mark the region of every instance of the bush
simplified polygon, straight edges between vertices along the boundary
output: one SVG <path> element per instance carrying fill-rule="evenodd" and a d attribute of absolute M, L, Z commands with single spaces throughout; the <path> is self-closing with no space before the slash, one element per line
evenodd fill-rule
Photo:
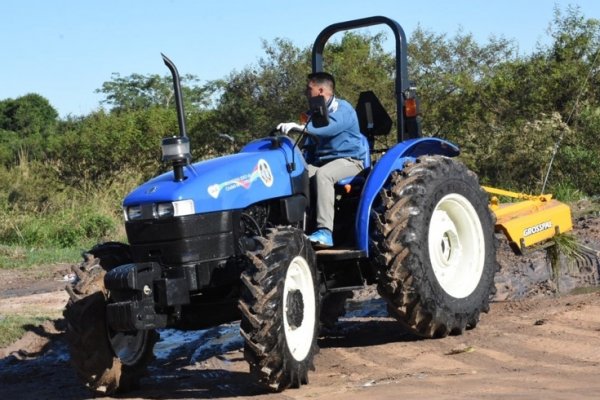
<path fill-rule="evenodd" d="M 68 187 L 57 179 L 57 170 L 51 166 L 36 161 L 30 162 L 23 156 L 18 166 L 8 169 L 0 167 L 0 243 L 33 247 L 50 247 L 67 248 L 77 246 L 87 247 L 88 243 L 109 240 L 124 240 L 124 234 L 121 205 L 123 197 L 141 181 L 140 171 L 121 171 L 114 179 L 97 184 L 88 181 L 82 182 L 78 188 Z"/>

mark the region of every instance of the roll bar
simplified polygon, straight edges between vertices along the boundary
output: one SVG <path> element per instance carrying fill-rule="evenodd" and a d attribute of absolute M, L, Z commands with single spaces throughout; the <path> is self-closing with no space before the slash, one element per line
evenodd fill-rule
<path fill-rule="evenodd" d="M 376 25 L 384 24 L 389 26 L 395 35 L 396 69 L 395 93 L 397 106 L 397 136 L 398 142 L 408 139 L 420 137 L 420 127 L 415 117 L 406 117 L 404 113 L 404 103 L 406 99 L 415 97 L 414 88 L 412 88 L 408 78 L 407 45 L 405 33 L 401 26 L 395 21 L 389 18 L 381 16 L 370 17 L 332 24 L 321 31 L 315 40 L 312 51 L 312 72 L 323 72 L 323 52 L 325 45 L 330 37 L 336 33 L 343 31 L 361 28 Z"/>

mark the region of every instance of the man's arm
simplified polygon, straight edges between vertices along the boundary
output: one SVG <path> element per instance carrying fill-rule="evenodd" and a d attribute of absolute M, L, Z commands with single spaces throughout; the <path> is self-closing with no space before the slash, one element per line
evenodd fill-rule
<path fill-rule="evenodd" d="M 308 132 L 317 136 L 326 137 L 332 137 L 337 135 L 341 132 L 347 129 L 351 126 L 353 120 L 350 112 L 354 112 L 354 109 L 348 110 L 344 108 L 339 108 L 336 112 L 329 114 L 329 124 L 326 126 L 317 128 L 313 126 L 312 122 L 309 122 L 306 128 Z"/>

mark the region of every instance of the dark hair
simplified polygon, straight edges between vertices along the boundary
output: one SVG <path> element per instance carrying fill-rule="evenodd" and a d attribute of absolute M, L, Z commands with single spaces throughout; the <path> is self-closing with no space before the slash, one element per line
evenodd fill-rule
<path fill-rule="evenodd" d="M 325 83 L 330 83 L 333 90 L 335 90 L 335 81 L 334 76 L 326 72 L 314 72 L 309 74 L 308 75 L 308 79 L 315 82 L 320 85 L 324 84 Z"/>

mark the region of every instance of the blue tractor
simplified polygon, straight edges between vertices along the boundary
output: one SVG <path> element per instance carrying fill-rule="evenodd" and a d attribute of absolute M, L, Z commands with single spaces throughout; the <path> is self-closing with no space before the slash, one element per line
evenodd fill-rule
<path fill-rule="evenodd" d="M 171 61 L 163 57 L 173 76 L 181 135 L 162 140 L 163 160 L 172 164 L 173 170 L 143 184 L 128 195 L 123 203 L 128 244 L 113 242 L 98 245 L 85 254 L 82 264 L 74 268 L 79 279 L 67 288 L 70 296 L 65 312 L 72 363 L 83 382 L 94 391 L 108 393 L 126 390 L 136 385 L 147 370 L 160 328 L 199 329 L 239 320 L 244 343 L 244 355 L 256 380 L 275 391 L 306 384 L 318 349 L 317 339 L 321 326 L 333 324 L 344 311 L 344 304 L 355 289 L 375 283 L 392 316 L 413 333 L 430 339 L 459 333 L 476 326 L 481 312 L 488 312 L 497 266 L 495 258 L 494 219 L 476 176 L 454 157 L 460 153 L 456 145 L 437 138 L 425 138 L 420 135 L 415 89 L 409 84 L 405 34 L 398 23 L 386 17 L 373 17 L 330 25 L 317 36 L 312 53 L 312 72 L 321 72 L 326 41 L 337 32 L 384 23 L 394 32 L 396 47 L 397 144 L 387 150 L 372 164 L 370 154 L 365 160 L 365 171 L 338 182 L 333 248 L 315 251 L 305 234 L 310 214 L 310 185 L 302 149 L 302 131 L 294 139 L 276 134 L 249 143 L 236 154 L 191 164 L 177 69 Z M 389 134 L 393 122 L 372 92 L 361 93 L 357 108 L 362 133 L 372 152 L 376 136 Z M 326 118 L 317 103 L 312 118 Z"/>

